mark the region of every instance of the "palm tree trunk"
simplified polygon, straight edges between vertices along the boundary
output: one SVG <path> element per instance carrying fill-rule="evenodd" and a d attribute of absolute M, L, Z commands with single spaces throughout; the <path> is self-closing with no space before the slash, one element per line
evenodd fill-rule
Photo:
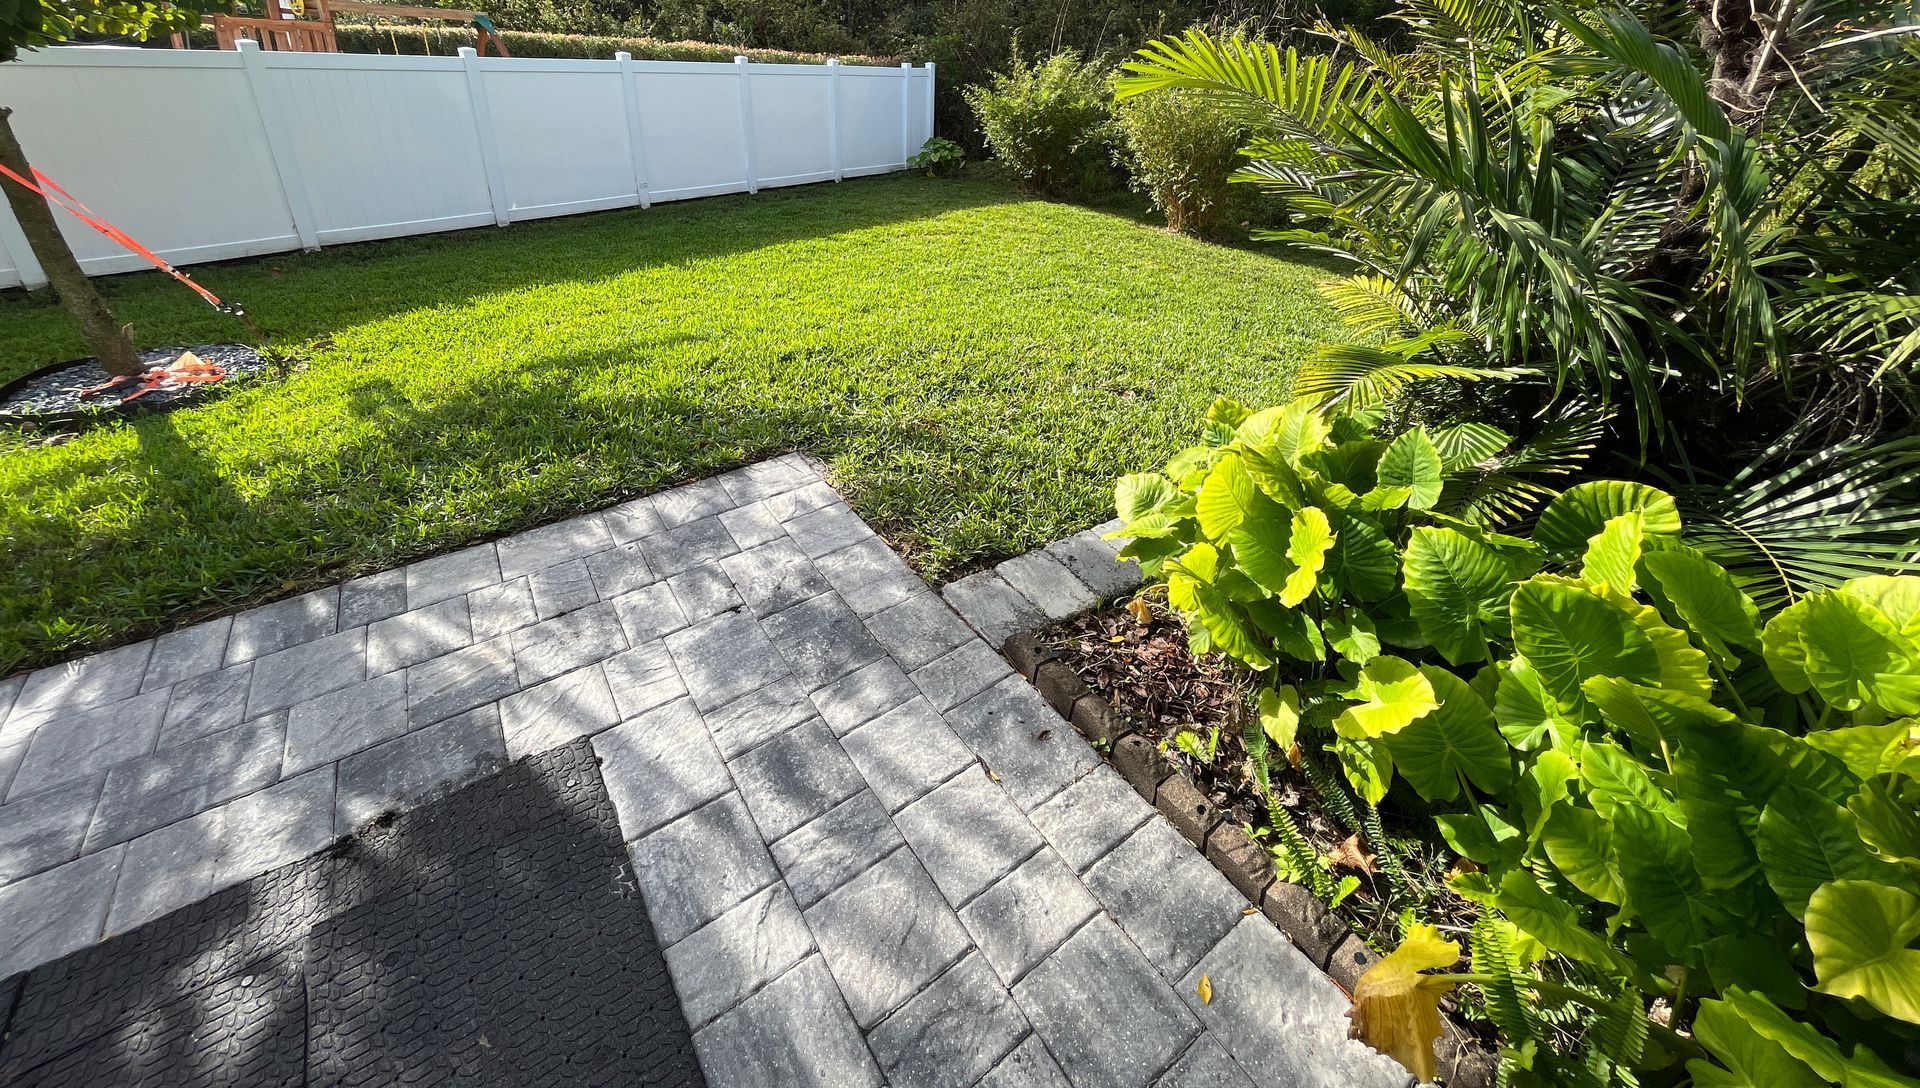
<path fill-rule="evenodd" d="M 114 375 L 138 375 L 144 371 L 127 329 L 118 323 L 78 262 L 57 226 L 52 209 L 42 197 L 1 176 L 0 186 L 36 258 L 60 302 L 101 366 Z M 12 129 L 9 108 L 0 105 L 0 162 L 22 177 L 33 178 L 32 169 Z M 0 55 L 1 62 L 12 58 Z"/>

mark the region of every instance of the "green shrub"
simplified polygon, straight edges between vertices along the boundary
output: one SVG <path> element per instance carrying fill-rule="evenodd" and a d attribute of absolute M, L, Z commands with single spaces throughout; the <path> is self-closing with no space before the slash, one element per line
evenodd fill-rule
<path fill-rule="evenodd" d="M 1068 50 L 1034 63 L 1017 54 L 1006 71 L 996 74 L 987 86 L 968 87 L 965 97 L 976 114 L 990 151 L 1020 183 L 1048 196 L 1069 197 L 1097 194 L 1112 189 L 1115 183 L 1112 155 L 1116 134 L 1110 107 L 1109 81 L 1103 66 Z"/>
<path fill-rule="evenodd" d="M 964 164 L 965 156 L 964 150 L 957 144 L 942 137 L 935 136 L 928 139 L 919 151 L 905 161 L 909 168 L 925 171 L 929 177 L 950 176 L 958 172 Z"/>
<path fill-rule="evenodd" d="M 755 62 L 824 64 L 829 55 L 766 49 L 751 49 L 716 43 L 685 41 L 663 41 L 651 38 L 503 30 L 500 35 L 511 55 L 520 58 L 612 59 L 616 52 L 627 51 L 637 60 L 731 62 L 736 55 L 745 55 Z M 337 22 L 335 35 L 341 52 L 373 54 L 454 56 L 459 48 L 475 45 L 474 29 L 454 24 L 430 25 L 377 24 Z M 890 66 L 899 62 L 889 57 L 841 56 L 842 63 Z M 201 27 L 192 32 L 192 43 L 197 49 L 214 47 L 212 27 Z"/>
<path fill-rule="evenodd" d="M 1171 91 L 1135 97 L 1120 103 L 1115 111 L 1122 140 L 1120 158 L 1137 190 L 1147 194 L 1172 229 L 1204 237 L 1244 236 L 1243 223 L 1253 223 L 1261 213 L 1257 192 L 1251 186 L 1231 184 L 1227 178 L 1244 160 L 1238 151 L 1250 136 L 1246 126 L 1208 99 L 1189 92 Z"/>
<path fill-rule="evenodd" d="M 1920 1035 L 1920 751 L 1920 577 L 1867 576 L 1811 593 L 1768 616 L 1712 556 L 1712 536 L 1690 536 L 1673 497 L 1640 482 L 1588 481 L 1551 496 L 1527 536 L 1508 535 L 1484 497 L 1487 477 L 1527 462 L 1503 432 L 1478 423 L 1376 436 L 1377 413 L 1328 414 L 1313 397 L 1256 413 L 1224 399 L 1208 412 L 1204 443 L 1179 454 L 1160 472 L 1124 476 L 1115 492 L 1128 546 L 1186 619 L 1195 652 L 1220 651 L 1274 678 L 1247 739 L 1257 762 L 1271 744 L 1329 751 L 1369 806 L 1399 792 L 1407 810 L 1437 811 L 1440 835 L 1467 861 L 1450 888 L 1479 906 L 1469 973 L 1430 978 L 1431 1001 L 1455 983 L 1471 983 L 1500 1034 L 1508 1084 L 1917 1084 L 1894 1072 Z M 1395 967 L 1449 967 L 1458 947 L 1409 926 L 1414 953 Z"/>

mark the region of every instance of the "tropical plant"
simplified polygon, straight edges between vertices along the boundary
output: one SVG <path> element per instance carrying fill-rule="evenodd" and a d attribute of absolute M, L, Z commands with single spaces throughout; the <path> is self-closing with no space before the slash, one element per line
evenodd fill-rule
<path fill-rule="evenodd" d="M 1128 554 L 1164 583 L 1197 651 L 1217 650 L 1274 677 L 1262 699 L 1262 735 L 1330 752 L 1368 806 L 1399 794 L 1408 806 L 1438 812 L 1439 832 L 1466 864 L 1450 887 L 1483 911 L 1472 932 L 1472 969 L 1411 982 L 1403 973 L 1453 965 L 1431 936 L 1408 930 L 1413 952 L 1355 995 L 1390 994 L 1395 1002 L 1355 1012 L 1358 1027 L 1406 1061 L 1409 1015 L 1430 1047 L 1432 1022 L 1414 997 L 1464 983 L 1500 1031 L 1507 1084 L 1909 1084 L 1896 1070 L 1920 1031 L 1920 743 L 1920 577 L 1863 576 L 1764 610 L 1717 561 L 1671 495 L 1644 483 L 1594 479 L 1551 495 L 1524 536 L 1503 515 L 1464 502 L 1468 466 L 1516 443 L 1480 423 L 1376 436 L 1374 412 L 1328 414 L 1319 396 L 1254 413 L 1223 399 L 1209 411 L 1202 444 L 1176 455 L 1163 471 L 1122 477 L 1115 489 Z"/>
<path fill-rule="evenodd" d="M 995 74 L 987 85 L 968 87 L 966 97 L 977 117 L 992 155 L 1022 184 L 1045 195 L 1060 197 L 1084 196 L 1110 190 L 1114 184 L 1112 157 L 1115 135 L 1110 106 L 1109 78 L 1105 67 L 1068 50 L 1035 62 L 1016 53 L 1006 70 Z"/>
<path fill-rule="evenodd" d="M 1336 51 L 1321 55 L 1245 37 L 1192 31 L 1142 49 L 1116 84 L 1121 100 L 1171 92 L 1210 98 L 1253 128 L 1240 178 L 1281 196 L 1300 226 L 1269 236 L 1333 252 L 1359 269 L 1338 294 L 1362 328 L 1387 331 L 1396 345 L 1333 345 L 1305 364 L 1308 387 L 1353 391 L 1446 367 L 1517 372 L 1544 380 L 1547 397 L 1577 396 L 1627 404 L 1645 446 L 1684 441 L 1696 460 L 1727 450 L 1731 465 L 1750 454 L 1749 435 L 1829 442 L 1895 431 L 1913 417 L 1920 327 L 1920 123 L 1920 50 L 1909 5 L 1804 1 L 1765 11 L 1749 4 L 1611 6 L 1588 0 L 1557 7 L 1522 0 L 1410 0 L 1401 8 L 1405 48 L 1391 51 L 1357 30 L 1322 28 Z"/>
<path fill-rule="evenodd" d="M 1204 237 L 1247 237 L 1244 223 L 1260 216 L 1260 195 L 1250 187 L 1231 185 L 1229 179 L 1243 161 L 1238 152 L 1249 132 L 1243 122 L 1204 97 L 1177 92 L 1139 97 L 1120 103 L 1115 113 L 1122 139 L 1119 156 L 1128 173 L 1132 187 L 1146 194 L 1165 216 L 1171 229 Z"/>
<path fill-rule="evenodd" d="M 930 177 L 949 175 L 958 171 L 964 162 L 965 154 L 962 148 L 954 142 L 938 136 L 928 138 L 920 150 L 906 160 L 906 165 L 910 168 L 924 171 Z"/>

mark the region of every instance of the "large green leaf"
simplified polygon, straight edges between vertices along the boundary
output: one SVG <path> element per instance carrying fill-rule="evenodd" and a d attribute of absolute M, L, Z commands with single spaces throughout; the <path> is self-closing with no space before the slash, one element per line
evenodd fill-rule
<path fill-rule="evenodd" d="M 1818 887 L 1833 880 L 1879 879 L 1894 869 L 1888 863 L 1874 856 L 1863 842 L 1853 814 L 1846 809 L 1798 786 L 1785 786 L 1777 790 L 1760 817 L 1755 843 L 1769 885 L 1796 918 L 1805 915 L 1809 899 Z"/>
<path fill-rule="evenodd" d="M 1549 893 L 1527 871 L 1515 869 L 1505 873 L 1494 897 L 1495 906 L 1517 927 L 1550 949 L 1574 959 L 1605 968 L 1611 968 L 1617 960 L 1614 952 L 1601 937 L 1584 926 L 1571 905 Z"/>
<path fill-rule="evenodd" d="M 1641 557 L 1640 568 L 1663 611 L 1692 635 L 1722 666 L 1731 668 L 1739 661 L 1731 646 L 1758 647 L 1758 609 L 1752 599 L 1737 587 L 1724 568 L 1689 548 L 1653 551 Z"/>
<path fill-rule="evenodd" d="M 1609 587 L 1623 593 L 1631 593 L 1637 586 L 1637 566 L 1641 558 L 1646 531 L 1644 516 L 1638 511 L 1628 511 L 1607 521 L 1601 530 L 1589 539 L 1582 563 L 1581 579 L 1593 585 Z"/>
<path fill-rule="evenodd" d="M 1171 534 L 1180 521 L 1193 515 L 1192 500 L 1178 489 L 1170 479 L 1155 473 L 1140 473 L 1121 477 L 1116 483 L 1115 498 L 1116 509 L 1124 525 L 1121 534 L 1136 537 L 1160 537 Z"/>
<path fill-rule="evenodd" d="M 1652 813 L 1677 826 L 1684 826 L 1685 818 L 1674 799 L 1655 783 L 1647 767 L 1619 746 L 1603 742 L 1587 742 L 1580 746 L 1580 770 L 1591 804 L 1604 818 L 1615 819 L 1625 810 Z"/>
<path fill-rule="evenodd" d="M 1639 807 L 1616 805 L 1611 815 L 1616 861 L 1628 901 L 1645 928 L 1681 963 L 1697 957 L 1699 948 L 1714 934 L 1715 919 L 1699 875 L 1694 866 L 1691 841 L 1686 832 L 1658 813 Z"/>
<path fill-rule="evenodd" d="M 1496 728 L 1492 710 L 1466 682 L 1443 668 L 1425 665 L 1418 672 L 1428 680 L 1440 706 L 1384 737 L 1399 772 L 1428 801 L 1452 800 L 1459 795 L 1462 775 L 1485 793 L 1493 793 L 1511 784 L 1513 776 L 1507 747 Z"/>
<path fill-rule="evenodd" d="M 1411 509 L 1420 510 L 1431 508 L 1439 498 L 1443 487 L 1443 464 L 1441 456 L 1424 427 L 1415 427 L 1395 439 L 1388 447 L 1378 463 L 1376 474 L 1377 487 L 1406 490 L 1405 504 Z"/>
<path fill-rule="evenodd" d="M 1239 454 L 1228 453 L 1217 462 L 1207 476 L 1196 498 L 1196 513 L 1202 532 L 1217 544 L 1226 544 L 1229 534 L 1245 520 L 1257 497 L 1257 490 Z"/>
<path fill-rule="evenodd" d="M 1381 653 L 1381 643 L 1374 625 L 1367 612 L 1356 608 L 1340 608 L 1329 614 L 1322 626 L 1328 643 L 1340 656 L 1356 665 L 1363 666 Z"/>
<path fill-rule="evenodd" d="M 1584 705 L 1583 682 L 1591 676 L 1610 676 L 1652 685 L 1661 681 L 1661 657 L 1653 642 L 1629 614 L 1586 586 L 1538 576 L 1520 584 L 1511 599 L 1514 648 L 1525 657 L 1562 708 L 1570 709 Z"/>
<path fill-rule="evenodd" d="M 1326 415 L 1320 411 L 1317 398 L 1299 398 L 1287 404 L 1268 408 L 1255 413 L 1242 422 L 1237 433 L 1244 446 L 1272 456 L 1288 466 L 1298 468 L 1301 458 L 1322 448 L 1331 436 L 1331 425 Z"/>
<path fill-rule="evenodd" d="M 1682 525 L 1672 496 L 1644 484 L 1624 481 L 1602 480 L 1578 484 L 1553 499 L 1539 517 L 1533 536 L 1534 540 L 1555 554 L 1569 556 L 1580 554 L 1589 540 L 1603 529 L 1609 520 L 1629 512 L 1639 512 L 1644 520 L 1644 532 L 1651 536 L 1677 536 Z"/>
<path fill-rule="evenodd" d="M 1213 545 L 1202 542 L 1194 545 L 1170 564 L 1167 583 L 1169 603 L 1197 622 L 1198 631 L 1190 630 L 1190 639 L 1197 634 L 1211 640 L 1211 644 L 1252 668 L 1263 669 L 1273 664 L 1270 647 L 1242 613 L 1239 605 L 1215 583 L 1219 575 L 1220 553 Z"/>
<path fill-rule="evenodd" d="M 1362 670 L 1351 694 L 1358 702 L 1347 707 L 1334 722 L 1335 730 L 1341 737 L 1356 740 L 1369 740 L 1400 731 L 1416 720 L 1436 710 L 1439 704 L 1433 684 L 1421 670 L 1404 659 L 1389 655 L 1374 658 Z"/>
<path fill-rule="evenodd" d="M 1896 768 L 1914 747 L 1913 729 L 1920 728 L 1920 722 L 1913 719 L 1899 719 L 1876 726 L 1853 726 L 1810 732 L 1802 738 L 1807 745 L 1839 759 L 1856 778 L 1865 779 Z"/>
<path fill-rule="evenodd" d="M 1697 1088 L 1818 1088 L 1825 1083 L 1809 1068 L 1779 1045 L 1754 1030 L 1731 1005 L 1723 1001 L 1708 1000 L 1701 1003 L 1694 1020 L 1695 1036 L 1724 1069 L 1696 1059 L 1686 1064 Z"/>
<path fill-rule="evenodd" d="M 1763 648 L 1768 665 L 1781 686 L 1791 692 L 1814 691 L 1837 709 L 1849 711 L 1870 705 L 1897 715 L 1920 713 L 1920 639 L 1908 634 L 1874 603 L 1835 589 L 1803 598 L 1774 617 L 1763 631 Z"/>
<path fill-rule="evenodd" d="M 1488 659 L 1488 627 L 1502 628 L 1501 616 L 1515 581 L 1529 572 L 1530 562 L 1474 540 L 1454 529 L 1422 526 L 1412 531 L 1402 560 L 1409 608 L 1424 635 L 1448 661 L 1458 666 Z"/>
<path fill-rule="evenodd" d="M 1393 595 L 1398 587 L 1398 557 L 1392 542 L 1378 525 L 1364 516 L 1337 512 L 1330 515 L 1335 541 L 1326 554 L 1325 576 L 1345 594 L 1361 601 L 1381 601 Z"/>
<path fill-rule="evenodd" d="M 1527 751 L 1569 745 L 1580 733 L 1579 721 L 1565 712 L 1537 672 L 1520 656 L 1498 668 L 1494 705 L 1497 725 L 1506 741 L 1518 750 Z"/>
<path fill-rule="evenodd" d="M 1813 953 L 1817 990 L 1840 998 L 1862 998 L 1887 1015 L 1920 1025 L 1920 949 L 1911 946 L 1920 938 L 1920 894 L 1872 881 L 1840 880 L 1824 885 L 1814 892 L 1806 909 L 1807 942 Z"/>
<path fill-rule="evenodd" d="M 1737 719 L 1730 713 L 1695 695 L 1635 683 L 1608 676 L 1596 676 L 1588 679 L 1581 688 L 1609 725 L 1625 734 L 1638 750 L 1649 753 L 1662 753 L 1669 758 L 1691 730 L 1734 723 Z"/>
<path fill-rule="evenodd" d="M 1289 544 L 1286 557 L 1293 568 L 1279 591 L 1280 603 L 1288 607 L 1298 606 L 1312 594 L 1318 584 L 1318 577 L 1324 566 L 1326 554 L 1334 542 L 1334 535 L 1327 514 L 1315 507 L 1306 507 L 1295 512 L 1291 522 Z"/>
<path fill-rule="evenodd" d="M 1584 807 L 1563 804 L 1551 808 L 1542 828 L 1541 842 L 1554 865 L 1569 882 L 1594 899 L 1617 905 L 1625 904 L 1625 892 L 1612 858 L 1613 847 L 1610 824 L 1597 813 Z"/>
<path fill-rule="evenodd" d="M 1913 872 L 1920 873 L 1920 781 L 1904 774 L 1886 773 L 1870 777 L 1848 802 L 1847 809 L 1854 818 L 1863 842 L 1879 857 L 1905 865 Z"/>
<path fill-rule="evenodd" d="M 1859 1056 L 1863 1048 L 1852 1057 L 1843 1054 L 1838 1045 L 1813 1025 L 1792 1017 L 1762 995 L 1736 987 L 1723 991 L 1721 997 L 1751 1029 L 1811 1068 L 1825 1083 L 1852 1088 L 1914 1088 L 1916 1081 L 1886 1072 L 1883 1064 Z"/>

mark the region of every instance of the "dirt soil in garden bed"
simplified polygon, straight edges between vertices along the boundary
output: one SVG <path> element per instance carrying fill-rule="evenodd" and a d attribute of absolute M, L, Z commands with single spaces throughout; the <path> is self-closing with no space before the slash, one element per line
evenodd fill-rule
<path fill-rule="evenodd" d="M 1185 626 L 1178 616 L 1143 598 L 1147 617 L 1144 622 L 1123 606 L 1082 615 L 1045 631 L 1042 639 L 1125 719 L 1181 767 L 1227 818 L 1250 829 L 1256 840 L 1271 848 L 1276 842 L 1265 802 L 1258 794 L 1240 735 L 1253 697 L 1264 680 L 1220 654 L 1196 657 L 1188 649 Z M 1273 780 L 1281 803 L 1338 877 L 1351 874 L 1360 880 L 1359 888 L 1334 910 L 1380 950 L 1391 949 L 1397 938 L 1393 915 L 1405 904 L 1387 903 L 1378 864 L 1359 835 L 1332 813 L 1297 765 L 1297 753 L 1285 765 L 1276 760 Z M 1387 835 L 1404 869 L 1428 902 L 1416 910 L 1421 918 L 1450 929 L 1471 925 L 1475 906 L 1447 890 L 1444 883 L 1453 860 L 1428 816 L 1394 811 L 1388 803 L 1380 810 Z M 1196 757 L 1174 739 L 1181 732 L 1191 733 L 1212 758 Z M 1331 754 L 1319 753 L 1319 765 L 1335 776 L 1341 774 Z"/>

